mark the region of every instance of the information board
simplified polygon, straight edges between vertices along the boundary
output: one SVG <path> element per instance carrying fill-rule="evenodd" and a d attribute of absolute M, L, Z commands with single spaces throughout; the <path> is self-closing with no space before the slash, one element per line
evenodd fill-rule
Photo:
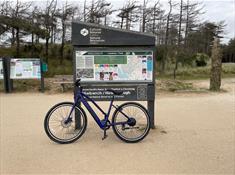
<path fill-rule="evenodd" d="M 81 78 L 82 81 L 108 81 L 106 82 L 113 81 L 142 81 L 151 82 L 153 78 L 153 51 L 75 51 L 76 63 L 76 79 Z"/>
<path fill-rule="evenodd" d="M 40 79 L 41 77 L 41 68 L 40 59 L 11 59 L 10 66 L 10 78 L 13 79 Z"/>
<path fill-rule="evenodd" d="M 1 57 L 0 60 L 0 79 L 1 79 L 5 78 L 2 76 L 4 76 L 3 71 L 3 61 Z"/>

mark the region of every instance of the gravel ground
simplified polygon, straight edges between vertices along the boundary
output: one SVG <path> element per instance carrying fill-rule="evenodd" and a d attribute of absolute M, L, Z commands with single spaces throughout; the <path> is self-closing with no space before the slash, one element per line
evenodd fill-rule
<path fill-rule="evenodd" d="M 159 94 L 156 99 L 156 129 L 150 131 L 149 135 L 141 142 L 136 144 L 127 144 L 119 140 L 114 134 L 112 130 L 108 131 L 108 138 L 102 142 L 102 132 L 95 124 L 92 118 L 88 115 L 89 124 L 86 132 L 81 139 L 72 144 L 66 145 L 61 145 L 51 142 L 44 132 L 43 125 L 44 117 L 49 108 L 56 103 L 63 101 L 72 101 L 72 93 L 48 95 L 50 94 L 30 93 L 26 93 L 0 94 L 0 117 L 1 121 L 0 138 L 1 143 L 0 148 L 1 169 L 0 174 L 100 174 L 143 174 L 147 173 L 160 174 L 235 174 L 235 96 L 234 79 L 226 80 L 223 85 L 227 91 L 219 93 L 169 93 Z M 101 103 L 102 107 L 107 107 L 107 103 Z M 196 82 L 206 86 L 202 82 Z"/>

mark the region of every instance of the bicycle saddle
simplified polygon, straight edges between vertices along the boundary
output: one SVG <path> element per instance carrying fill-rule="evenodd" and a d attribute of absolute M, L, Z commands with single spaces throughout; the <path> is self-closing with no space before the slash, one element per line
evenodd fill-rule
<path fill-rule="evenodd" d="M 110 89 L 107 89 L 108 92 L 111 92 L 115 95 L 122 95 L 123 93 L 123 91 L 118 91 Z"/>

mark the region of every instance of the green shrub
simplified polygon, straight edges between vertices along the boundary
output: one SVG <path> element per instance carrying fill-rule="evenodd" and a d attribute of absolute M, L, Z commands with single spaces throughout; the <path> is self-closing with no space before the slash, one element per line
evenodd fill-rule
<path fill-rule="evenodd" d="M 56 44 L 50 44 L 49 47 L 49 58 L 54 59 L 58 59 L 60 56 L 60 45 Z"/>
<path fill-rule="evenodd" d="M 180 52 L 177 54 L 177 58 L 178 62 L 182 64 L 183 65 L 190 65 L 190 67 L 193 63 L 193 57 L 190 55 L 184 52 Z"/>
<path fill-rule="evenodd" d="M 72 60 L 73 54 L 73 49 L 71 44 L 65 44 L 64 49 L 64 58 L 68 60 Z"/>
<path fill-rule="evenodd" d="M 63 64 L 60 64 L 60 60 L 58 59 L 49 59 L 48 62 L 48 72 L 46 72 L 45 76 L 48 77 L 53 77 L 55 75 L 72 75 L 73 73 L 72 61 L 70 60 L 66 60 L 66 58 L 63 62 Z"/>
<path fill-rule="evenodd" d="M 164 59 L 165 49 L 163 45 L 159 45 L 161 46 L 157 46 L 156 49 L 156 60 L 159 62 L 163 60 Z"/>
<path fill-rule="evenodd" d="M 197 67 L 202 67 L 207 65 L 207 63 L 209 60 L 210 59 L 209 56 L 203 53 L 197 53 L 195 56 L 195 62 Z"/>

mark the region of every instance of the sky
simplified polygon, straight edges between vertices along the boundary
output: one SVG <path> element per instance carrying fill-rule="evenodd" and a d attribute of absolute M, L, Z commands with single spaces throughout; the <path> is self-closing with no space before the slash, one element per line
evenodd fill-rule
<path fill-rule="evenodd" d="M 235 38 L 235 0 L 189 0 L 192 1 L 198 1 L 203 3 L 204 5 L 204 9 L 205 13 L 202 17 L 202 21 L 206 21 L 217 22 L 224 20 L 226 25 L 225 30 L 225 36 L 223 40 L 222 41 L 223 43 L 227 43 L 231 38 Z M 127 0 L 107 0 L 107 1 L 112 3 L 114 9 L 122 8 L 123 4 L 127 2 Z M 67 0 L 68 2 L 73 3 L 80 4 L 82 5 L 84 0 Z M 160 0 L 160 3 L 163 4 L 163 9 L 164 7 L 167 11 L 167 4 L 168 0 Z M 23 2 L 30 1 L 45 2 L 48 0 L 19 0 Z M 157 1 L 155 0 L 149 0 L 149 3 Z M 143 0 L 137 0 L 139 3 L 143 2 Z M 173 0 L 176 2 L 180 2 L 180 0 Z M 66 1 L 64 0 L 57 0 L 60 1 Z M 87 0 L 87 2 L 91 1 L 92 0 Z"/>

